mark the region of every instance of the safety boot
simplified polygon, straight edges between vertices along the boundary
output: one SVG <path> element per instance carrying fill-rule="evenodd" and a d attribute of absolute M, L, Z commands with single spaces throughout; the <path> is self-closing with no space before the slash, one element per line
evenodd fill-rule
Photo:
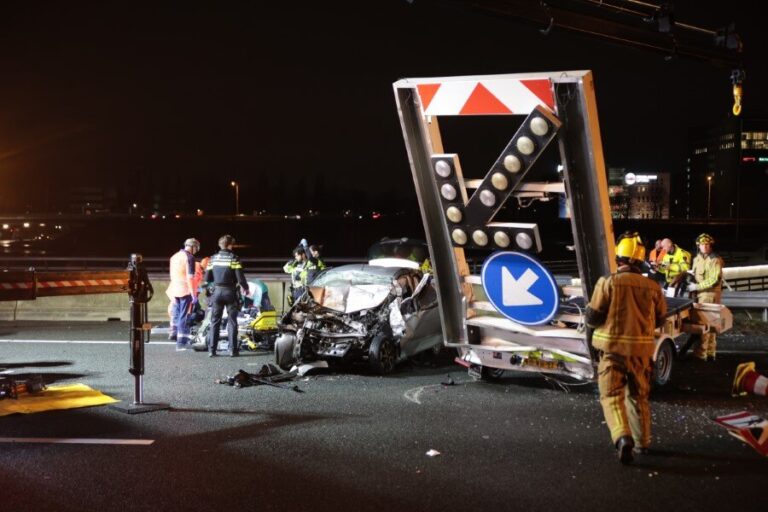
<path fill-rule="evenodd" d="M 634 442 L 631 436 L 626 435 L 620 437 L 616 443 L 616 448 L 618 453 L 619 459 L 621 463 L 627 465 L 632 463 L 634 458 L 633 454 Z"/>

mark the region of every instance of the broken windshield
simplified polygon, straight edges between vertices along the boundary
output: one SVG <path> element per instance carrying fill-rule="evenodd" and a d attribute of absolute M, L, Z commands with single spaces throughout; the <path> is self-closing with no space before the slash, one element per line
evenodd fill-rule
<path fill-rule="evenodd" d="M 359 269 L 332 269 L 319 276 L 312 282 L 312 286 L 317 287 L 334 287 L 350 285 L 391 285 L 391 277 L 384 275 L 374 274 L 363 271 Z"/>

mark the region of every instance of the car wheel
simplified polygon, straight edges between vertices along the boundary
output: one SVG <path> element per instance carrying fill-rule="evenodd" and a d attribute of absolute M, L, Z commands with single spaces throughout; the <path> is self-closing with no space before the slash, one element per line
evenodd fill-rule
<path fill-rule="evenodd" d="M 394 369 L 397 359 L 396 347 L 392 338 L 384 334 L 378 334 L 372 341 L 369 350 L 369 363 L 374 371 L 382 375 L 390 373 Z"/>
<path fill-rule="evenodd" d="M 655 386 L 660 387 L 664 386 L 669 382 L 672 373 L 674 358 L 674 349 L 670 341 L 664 341 L 660 347 L 654 362 L 652 382 Z"/>
<path fill-rule="evenodd" d="M 295 337 L 287 335 L 289 336 L 279 336 L 274 345 L 275 362 L 277 366 L 284 370 L 289 370 L 294 365 L 295 361 L 293 354 L 294 349 Z"/>

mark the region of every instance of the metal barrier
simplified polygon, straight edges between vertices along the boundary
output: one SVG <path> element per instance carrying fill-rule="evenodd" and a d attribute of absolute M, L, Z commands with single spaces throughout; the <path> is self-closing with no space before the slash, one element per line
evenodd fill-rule
<path fill-rule="evenodd" d="M 39 297 L 127 292 L 129 276 L 128 271 L 101 271 L 39 272 L 32 269 L 25 271 L 18 271 L 0 272 L 0 301 L 7 300 L 33 300 Z"/>
<path fill-rule="evenodd" d="M 45 257 L 41 256 L 27 257 L 20 257 L 0 256 L 0 268 L 11 270 L 27 270 L 31 268 L 50 271 L 87 270 L 124 270 L 126 258 L 80 257 Z M 288 258 L 260 257 L 241 257 L 240 259 L 246 271 L 250 273 L 280 273 Z M 155 273 L 168 272 L 169 264 L 169 258 L 163 257 L 149 257 L 144 259 L 146 269 L 151 274 Z M 345 264 L 367 263 L 367 259 L 359 258 L 324 258 L 325 263 L 329 266 L 337 266 Z"/>
<path fill-rule="evenodd" d="M 730 308 L 753 309 L 762 309 L 762 320 L 768 323 L 768 291 L 723 291 L 721 299 L 721 303 Z"/>

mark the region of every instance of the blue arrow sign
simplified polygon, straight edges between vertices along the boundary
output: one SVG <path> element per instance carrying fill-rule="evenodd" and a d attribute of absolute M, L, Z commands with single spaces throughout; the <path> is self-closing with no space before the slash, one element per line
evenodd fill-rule
<path fill-rule="evenodd" d="M 518 323 L 526 325 L 539 325 L 549 322 L 558 310 L 560 290 L 555 280 L 548 270 L 537 260 L 526 254 L 515 252 L 495 252 L 485 262 L 482 269 L 482 284 L 486 294 L 493 305 L 502 315 Z"/>

